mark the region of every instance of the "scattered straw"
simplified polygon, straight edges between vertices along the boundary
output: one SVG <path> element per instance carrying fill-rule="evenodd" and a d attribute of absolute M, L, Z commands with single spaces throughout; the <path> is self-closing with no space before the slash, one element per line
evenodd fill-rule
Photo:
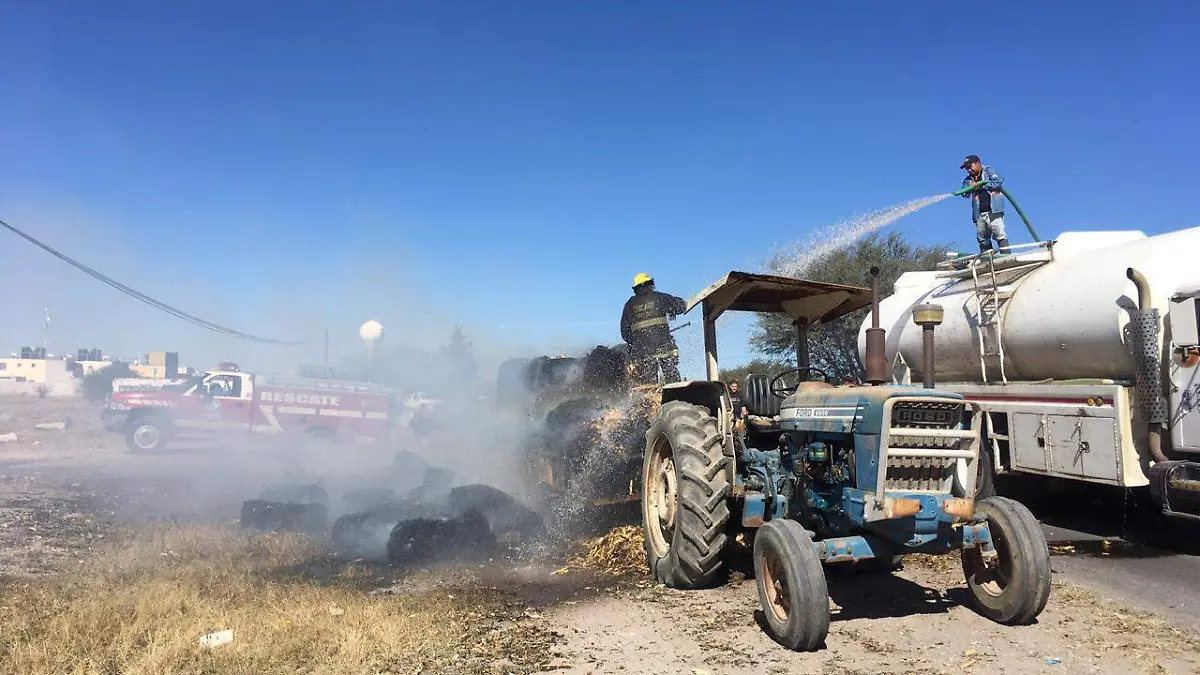
<path fill-rule="evenodd" d="M 576 550 L 567 561 L 567 569 L 588 569 L 600 571 L 617 576 L 629 574 L 643 574 L 648 572 L 643 544 L 644 537 L 640 526 L 621 526 L 602 536 L 586 540 L 577 545 Z"/>

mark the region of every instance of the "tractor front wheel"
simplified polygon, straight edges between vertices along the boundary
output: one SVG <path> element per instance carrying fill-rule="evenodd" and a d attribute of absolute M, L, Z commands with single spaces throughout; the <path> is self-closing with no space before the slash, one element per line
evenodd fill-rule
<path fill-rule="evenodd" d="M 1024 505 L 1005 497 L 989 497 L 976 503 L 976 513 L 987 518 L 991 539 L 996 555 L 988 559 L 978 547 L 962 551 L 962 565 L 975 609 L 982 615 L 1001 624 L 1016 625 L 1031 623 L 1046 607 L 1051 587 L 1051 573 L 1049 549 L 1039 523 Z"/>
<path fill-rule="evenodd" d="M 810 534 L 797 522 L 790 520 L 777 520 L 766 523 L 756 534 L 753 555 L 757 588 L 760 602 L 771 637 L 780 644 L 794 651 L 813 651 L 823 644 L 828 633 L 830 621 L 828 588 L 821 561 L 814 548 Z"/>
<path fill-rule="evenodd" d="M 705 407 L 672 400 L 663 405 L 647 433 L 642 475 L 642 520 L 648 566 L 656 579 L 673 588 L 697 588 L 711 585 L 721 568 L 728 537 L 726 529 L 730 515 L 727 499 L 731 491 L 723 451 L 724 444 L 716 420 Z"/>

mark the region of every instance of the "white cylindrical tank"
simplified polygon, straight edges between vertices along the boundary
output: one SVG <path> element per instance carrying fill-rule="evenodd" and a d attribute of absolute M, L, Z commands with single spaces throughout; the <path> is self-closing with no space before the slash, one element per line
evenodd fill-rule
<path fill-rule="evenodd" d="M 1139 232 L 1072 232 L 1061 235 L 1052 246 L 1052 255 L 1043 250 L 1018 255 L 1024 261 L 1050 260 L 1007 283 L 1001 271 L 999 287 L 1010 294 L 1001 308 L 1001 333 L 1005 355 L 1005 375 L 1009 381 L 1088 378 L 1133 379 L 1135 369 L 1127 345 L 1128 310 L 1137 306 L 1137 290 L 1125 273 L 1132 266 L 1148 278 L 1153 305 L 1165 317 L 1171 296 L 1178 288 L 1200 281 L 1200 268 L 1195 261 L 1200 250 L 1200 227 L 1149 237 Z M 887 361 L 894 364 L 897 350 L 913 372 L 922 372 L 921 328 L 912 323 L 911 307 L 921 303 L 935 303 L 944 306 L 944 322 L 936 331 L 937 352 L 935 374 L 939 381 L 981 381 L 978 311 L 971 275 L 962 280 L 939 277 L 939 272 L 912 272 L 901 276 L 892 295 L 880 303 L 880 324 L 887 332 Z M 859 329 L 859 354 L 865 349 L 865 329 L 871 325 L 869 316 Z M 1001 379 L 994 357 L 988 364 L 988 381 Z"/>

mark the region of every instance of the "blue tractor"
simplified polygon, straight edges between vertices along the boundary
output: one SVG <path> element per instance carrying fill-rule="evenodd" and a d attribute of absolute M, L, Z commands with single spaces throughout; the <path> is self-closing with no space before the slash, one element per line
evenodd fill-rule
<path fill-rule="evenodd" d="M 961 552 L 962 566 L 975 610 L 1001 624 L 1029 624 L 1045 608 L 1050 590 L 1049 549 L 1038 523 L 1023 504 L 976 492 L 980 438 L 980 413 L 959 394 L 935 390 L 930 373 L 922 386 L 885 384 L 889 369 L 884 356 L 884 331 L 878 327 L 878 269 L 872 269 L 875 289 L 812 282 L 782 277 L 731 272 L 689 301 L 688 309 L 702 305 L 708 381 L 681 382 L 664 387 L 661 405 L 646 436 L 642 475 L 642 520 L 649 567 L 657 579 L 672 588 L 702 588 L 721 581 L 735 537 L 752 541 L 754 574 L 768 631 L 777 642 L 796 651 L 816 650 L 825 642 L 831 620 L 824 564 L 845 562 L 868 568 L 895 569 L 905 554 Z M 727 386 L 718 380 L 715 321 L 727 310 L 785 314 L 796 326 L 798 368 L 777 375 L 767 383 L 768 398 L 747 390 L 748 420 L 735 420 Z M 872 304 L 875 319 L 866 339 L 866 386 L 836 385 L 808 361 L 807 327 L 838 318 Z M 933 363 L 933 326 L 940 322 L 940 308 L 930 305 L 915 313 L 914 320 L 926 327 L 927 363 Z"/>

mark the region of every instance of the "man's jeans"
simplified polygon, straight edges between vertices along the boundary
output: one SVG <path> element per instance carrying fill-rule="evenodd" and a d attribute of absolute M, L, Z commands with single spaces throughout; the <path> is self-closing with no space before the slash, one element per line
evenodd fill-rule
<path fill-rule="evenodd" d="M 1007 246 L 1007 237 L 1002 214 L 995 214 L 988 212 L 980 213 L 979 219 L 976 224 L 977 232 L 977 240 L 982 252 L 992 249 L 991 239 L 996 239 L 1003 246 Z M 1002 248 L 1001 252 L 1007 252 Z"/>

